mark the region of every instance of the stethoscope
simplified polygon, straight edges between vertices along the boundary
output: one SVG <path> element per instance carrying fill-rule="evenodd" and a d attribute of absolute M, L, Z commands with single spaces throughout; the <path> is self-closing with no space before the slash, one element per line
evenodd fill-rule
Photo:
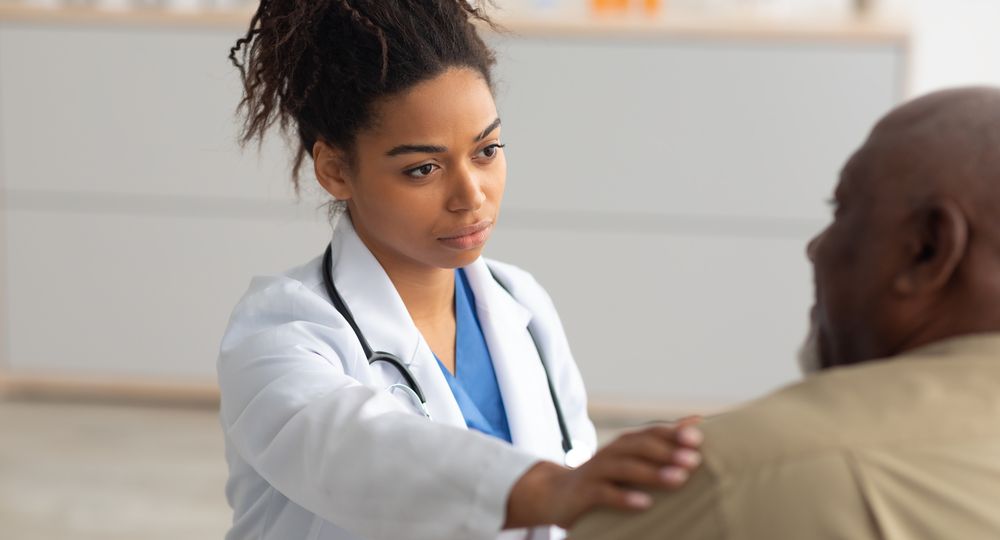
<path fill-rule="evenodd" d="M 336 309 L 347 321 L 356 335 L 368 360 L 369 366 L 379 362 L 384 362 L 394 367 L 404 379 L 404 383 L 394 384 L 387 388 L 390 392 L 400 390 L 406 393 L 426 418 L 431 419 L 426 397 L 416 379 L 407 366 L 396 356 L 390 353 L 373 350 L 357 324 L 353 316 L 335 286 L 332 276 L 332 250 L 329 245 L 324 253 L 322 272 L 326 291 Z M 565 455 L 564 462 L 568 467 L 577 467 L 590 457 L 583 449 L 575 448 L 569 434 L 560 402 L 556 393 L 550 373 L 537 339 L 529 325 L 528 330 L 542 364 L 551 398 L 554 406 L 562 439 L 562 447 Z M 493 278 L 505 291 L 513 297 L 509 290 L 490 269 Z"/>

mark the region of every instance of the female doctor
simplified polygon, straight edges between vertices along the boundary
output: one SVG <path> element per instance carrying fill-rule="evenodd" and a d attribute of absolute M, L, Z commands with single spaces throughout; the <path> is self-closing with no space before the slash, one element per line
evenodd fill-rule
<path fill-rule="evenodd" d="M 471 19 L 485 19 L 476 7 L 463 0 L 264 0 L 230 55 L 244 82 L 245 142 L 261 137 L 276 120 L 283 128 L 294 127 L 300 145 L 295 170 L 310 155 L 318 181 L 340 208 L 331 243 L 319 258 L 281 275 L 255 278 L 234 312 L 222 343 L 218 372 L 222 393 L 221 414 L 230 473 L 226 494 L 235 514 L 227 539 L 423 539 L 555 538 L 585 512 L 600 506 L 639 511 L 651 503 L 644 489 L 677 488 L 699 462 L 700 433 L 693 426 L 654 427 L 625 435 L 596 453 L 595 431 L 587 415 L 584 387 L 552 302 L 539 284 L 523 270 L 479 256 L 498 220 L 506 170 L 501 125 L 491 90 L 492 53 L 477 34 Z"/>

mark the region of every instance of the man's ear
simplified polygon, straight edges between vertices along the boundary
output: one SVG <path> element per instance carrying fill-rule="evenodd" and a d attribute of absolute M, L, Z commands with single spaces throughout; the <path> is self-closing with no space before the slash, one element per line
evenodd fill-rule
<path fill-rule="evenodd" d="M 312 148 L 312 153 L 316 177 L 321 186 L 337 200 L 349 200 L 352 195 L 350 180 L 351 176 L 350 164 L 347 153 L 322 141 L 317 141 Z"/>
<path fill-rule="evenodd" d="M 941 200 L 920 210 L 915 217 L 907 244 L 908 254 L 907 265 L 896 278 L 894 285 L 897 292 L 907 294 L 931 292 L 939 290 L 949 283 L 965 255 L 968 244 L 968 221 L 961 207 L 952 200 Z"/>

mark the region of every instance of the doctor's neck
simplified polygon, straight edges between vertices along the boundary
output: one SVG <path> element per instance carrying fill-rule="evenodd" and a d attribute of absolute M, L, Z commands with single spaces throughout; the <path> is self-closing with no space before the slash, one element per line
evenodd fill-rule
<path fill-rule="evenodd" d="M 424 321 L 429 322 L 441 319 L 454 317 L 455 272 L 451 269 L 444 269 L 436 268 L 430 271 L 416 272 L 401 268 L 391 270 L 383 265 L 389 277 L 401 298 L 412 319 L 419 324 Z"/>
<path fill-rule="evenodd" d="M 436 267 L 416 260 L 380 243 L 369 235 L 362 224 L 354 224 L 358 236 L 383 268 L 403 302 L 412 319 L 416 322 L 440 320 L 442 318 L 453 318 L 454 312 L 455 270 L 448 268 Z"/>

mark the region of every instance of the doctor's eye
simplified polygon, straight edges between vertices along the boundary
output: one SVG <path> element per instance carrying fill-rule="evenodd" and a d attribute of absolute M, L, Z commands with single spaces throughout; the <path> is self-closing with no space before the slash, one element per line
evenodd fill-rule
<path fill-rule="evenodd" d="M 494 143 L 496 144 L 491 144 L 485 147 L 477 153 L 476 157 L 480 157 L 488 159 L 493 159 L 498 154 L 500 149 L 505 148 L 506 144 Z"/>
<path fill-rule="evenodd" d="M 425 178 L 434 172 L 440 166 L 430 163 L 404 171 L 404 174 L 415 179 L 421 179 Z"/>

